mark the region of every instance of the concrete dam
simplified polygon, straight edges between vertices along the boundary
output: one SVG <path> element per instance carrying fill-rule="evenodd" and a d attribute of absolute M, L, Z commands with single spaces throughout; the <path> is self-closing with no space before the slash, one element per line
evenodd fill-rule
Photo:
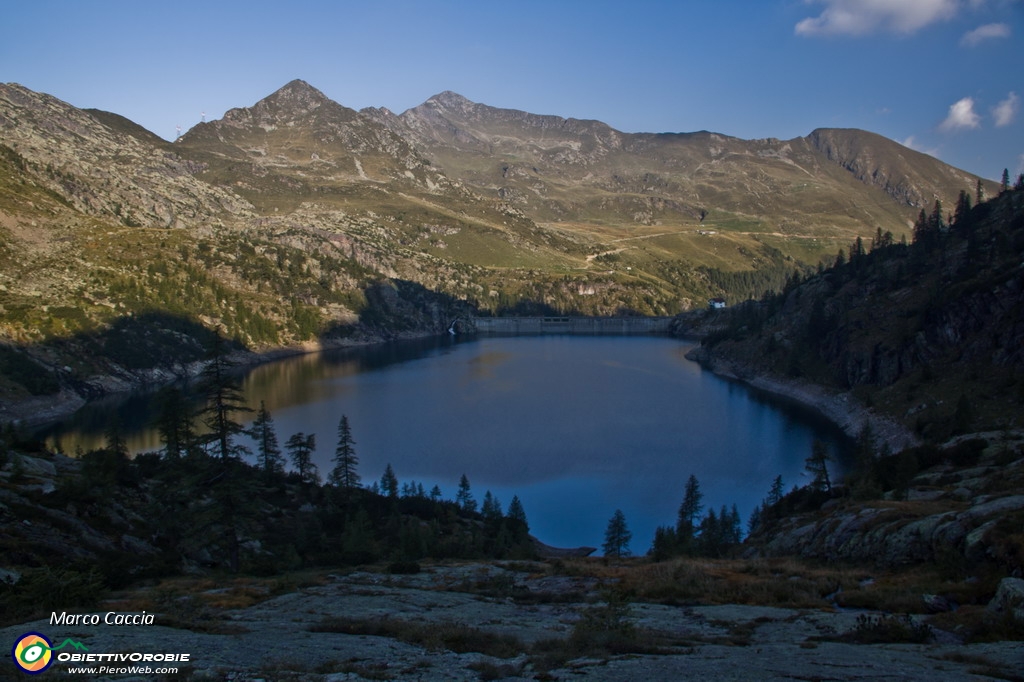
<path fill-rule="evenodd" d="M 564 317 L 481 317 L 458 321 L 459 330 L 475 331 L 481 333 L 517 335 L 538 334 L 623 335 L 658 334 L 670 332 L 671 317 Z"/>

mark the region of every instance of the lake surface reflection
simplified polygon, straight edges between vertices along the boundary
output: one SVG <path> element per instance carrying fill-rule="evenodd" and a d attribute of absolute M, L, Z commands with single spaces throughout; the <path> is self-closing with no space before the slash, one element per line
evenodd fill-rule
<path fill-rule="evenodd" d="M 845 444 L 838 431 L 802 410 L 757 395 L 743 387 L 715 377 L 684 357 L 691 344 L 664 337 L 535 336 L 444 339 L 301 356 L 257 367 L 244 376 L 243 390 L 250 406 L 267 403 L 282 445 L 293 432 L 316 433 L 321 476 L 329 472 L 340 415 L 350 418 L 364 484 L 378 480 L 389 462 L 402 482 L 416 480 L 428 490 L 437 483 L 446 498 L 454 498 L 460 476 L 466 473 L 478 502 L 489 489 L 505 507 L 515 493 L 523 502 L 533 534 L 547 544 L 601 547 L 605 526 L 616 508 L 621 508 L 634 535 L 631 548 L 636 555 L 648 551 L 656 526 L 674 524 L 686 479 L 693 473 L 700 481 L 707 507 L 736 504 L 745 520 L 779 474 L 788 487 L 807 482 L 802 472 L 814 438 L 826 440 L 837 450 Z M 66 450 L 101 446 L 104 417 L 116 406 L 133 451 L 159 449 L 151 401 L 140 398 L 87 410 L 54 434 Z"/>

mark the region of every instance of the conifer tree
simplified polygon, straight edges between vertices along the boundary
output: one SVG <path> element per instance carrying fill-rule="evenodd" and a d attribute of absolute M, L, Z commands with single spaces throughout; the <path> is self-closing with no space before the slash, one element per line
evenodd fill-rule
<path fill-rule="evenodd" d="M 656 528 L 649 555 L 656 561 L 663 561 L 671 557 L 677 552 L 678 546 L 678 542 L 675 528 L 668 526 L 660 526 Z"/>
<path fill-rule="evenodd" d="M 485 493 L 482 506 L 482 513 L 486 521 L 499 522 L 503 517 L 500 501 L 488 490 Z"/>
<path fill-rule="evenodd" d="M 316 466 L 312 461 L 312 454 L 316 449 L 315 434 L 306 435 L 300 432 L 291 436 L 286 444 L 291 460 L 303 483 L 316 483 L 319 479 Z"/>
<path fill-rule="evenodd" d="M 472 495 L 469 481 L 466 475 L 462 473 L 455 501 L 464 512 L 473 513 L 477 511 L 477 504 Z"/>
<path fill-rule="evenodd" d="M 822 490 L 826 492 L 831 491 L 831 483 L 828 471 L 827 462 L 832 459 L 829 453 L 827 444 L 817 439 L 812 443 L 812 454 L 805 461 L 807 471 L 812 477 L 811 487 L 817 490 Z"/>
<path fill-rule="evenodd" d="M 767 506 L 771 507 L 779 503 L 784 495 L 784 485 L 781 475 L 777 475 L 773 482 L 766 499 Z"/>
<path fill-rule="evenodd" d="M 109 420 L 105 429 L 105 448 L 108 452 L 117 457 L 127 459 L 129 454 L 127 443 L 123 435 L 120 419 L 115 413 Z"/>
<path fill-rule="evenodd" d="M 734 502 L 729 515 L 729 542 L 732 544 L 737 544 L 741 542 L 742 538 L 742 521 L 737 506 Z"/>
<path fill-rule="evenodd" d="M 184 455 L 191 453 L 195 445 L 195 436 L 191 416 L 183 394 L 177 387 L 164 388 L 158 396 L 159 413 L 157 419 L 157 426 L 160 440 L 164 447 L 164 455 L 169 459 L 177 459 Z"/>
<path fill-rule="evenodd" d="M 514 522 L 521 523 L 528 532 L 529 527 L 526 514 L 522 504 L 517 495 L 514 495 L 508 507 L 507 514 L 507 518 Z"/>
<path fill-rule="evenodd" d="M 252 411 L 246 406 L 238 382 L 230 373 L 230 363 L 227 358 L 223 341 L 216 335 L 209 354 L 209 362 L 202 372 L 199 384 L 202 394 L 206 396 L 206 406 L 198 413 L 210 433 L 202 440 L 207 447 L 211 447 L 222 462 L 248 454 L 248 449 L 234 443 L 234 438 L 245 431 L 243 427 L 235 418 L 236 413 Z"/>
<path fill-rule="evenodd" d="M 282 467 L 282 458 L 277 436 L 275 431 L 271 414 L 265 407 L 265 402 L 261 401 L 256 417 L 248 432 L 251 438 L 256 442 L 258 464 L 269 478 L 280 471 Z"/>
<path fill-rule="evenodd" d="M 351 430 L 347 416 L 342 414 L 338 429 L 338 441 L 334 458 L 335 465 L 330 476 L 331 483 L 344 491 L 350 491 L 360 486 L 360 478 L 357 472 L 358 458 L 354 449 L 355 442 L 352 436 Z"/>
<path fill-rule="evenodd" d="M 676 529 L 677 538 L 679 543 L 685 546 L 693 539 L 697 525 L 697 521 L 703 509 L 703 497 L 698 480 L 695 475 L 691 474 L 688 479 L 685 487 L 684 498 L 678 510 Z"/>
<path fill-rule="evenodd" d="M 484 521 L 484 526 L 487 536 L 496 540 L 493 544 L 493 550 L 499 555 L 504 553 L 511 545 L 511 539 L 507 530 L 503 512 L 499 501 L 489 490 L 485 492 L 482 504 L 481 511 Z"/>
<path fill-rule="evenodd" d="M 382 495 L 391 498 L 397 498 L 399 494 L 399 484 L 396 476 L 391 464 L 388 463 L 382 476 L 380 483 L 380 491 Z"/>
<path fill-rule="evenodd" d="M 609 522 L 605 532 L 605 540 L 602 546 L 603 550 L 605 556 L 623 557 L 630 556 L 629 542 L 632 538 L 632 533 L 628 530 L 624 514 L 617 508 Z"/>

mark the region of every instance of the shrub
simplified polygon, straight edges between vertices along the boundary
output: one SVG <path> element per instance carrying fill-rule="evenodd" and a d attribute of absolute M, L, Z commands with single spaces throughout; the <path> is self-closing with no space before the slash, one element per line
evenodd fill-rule
<path fill-rule="evenodd" d="M 849 633 L 850 639 L 856 643 L 865 644 L 892 643 L 917 643 L 921 644 L 929 642 L 933 636 L 931 627 L 924 623 L 917 622 L 908 615 L 897 616 L 893 615 L 879 615 L 861 614 L 857 619 L 857 623 L 854 630 Z"/>

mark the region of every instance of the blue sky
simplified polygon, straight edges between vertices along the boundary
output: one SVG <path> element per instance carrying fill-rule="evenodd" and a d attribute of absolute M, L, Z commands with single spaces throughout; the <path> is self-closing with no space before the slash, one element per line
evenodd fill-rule
<path fill-rule="evenodd" d="M 804 136 L 816 127 L 856 127 L 876 132 L 982 176 L 997 179 L 1005 166 L 1014 174 L 1024 171 L 1024 79 L 1019 64 L 1024 43 L 1024 0 L 771 0 L 629 1 L 519 0 L 515 2 L 382 0 L 357 2 L 319 0 L 143 3 L 111 0 L 7 0 L 0 24 L 0 82 L 16 82 L 79 106 L 116 111 L 169 140 L 201 120 L 219 118 L 228 108 L 249 106 L 296 77 L 305 80 L 348 107 L 384 106 L 399 113 L 446 89 L 478 102 L 542 114 L 597 119 L 625 132 L 683 132 L 707 130 L 743 138 Z"/>

